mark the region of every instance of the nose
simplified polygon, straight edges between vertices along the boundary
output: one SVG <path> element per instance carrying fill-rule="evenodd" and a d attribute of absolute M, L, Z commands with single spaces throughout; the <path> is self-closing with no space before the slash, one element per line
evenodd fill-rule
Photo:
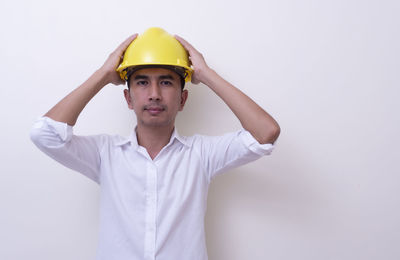
<path fill-rule="evenodd" d="M 158 86 L 157 82 L 152 82 L 150 87 L 149 89 L 150 91 L 149 96 L 149 100 L 152 101 L 157 101 L 161 100 L 161 91 L 159 85 Z"/>

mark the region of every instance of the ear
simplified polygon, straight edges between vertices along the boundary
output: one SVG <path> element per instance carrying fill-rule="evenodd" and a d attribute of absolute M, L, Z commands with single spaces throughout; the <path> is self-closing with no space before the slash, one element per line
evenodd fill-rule
<path fill-rule="evenodd" d="M 124 89 L 124 95 L 129 109 L 133 110 L 133 102 L 132 98 L 130 94 L 130 90 L 128 89 Z"/>
<path fill-rule="evenodd" d="M 187 100 L 188 96 L 188 90 L 183 90 L 181 94 L 181 99 L 179 111 L 182 111 Z"/>

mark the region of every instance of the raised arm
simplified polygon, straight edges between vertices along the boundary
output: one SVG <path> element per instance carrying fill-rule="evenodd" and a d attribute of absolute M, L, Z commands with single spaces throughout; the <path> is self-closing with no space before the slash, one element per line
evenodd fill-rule
<path fill-rule="evenodd" d="M 90 100 L 105 86 L 110 83 L 117 85 L 123 84 L 125 83 L 119 76 L 115 69 L 121 62 L 124 51 L 128 46 L 138 35 L 134 34 L 121 43 L 115 51 L 111 53 L 103 65 L 97 70 L 82 84 L 65 97 L 44 115 L 54 120 L 66 123 L 72 126 L 76 123 L 78 116 Z"/>
<path fill-rule="evenodd" d="M 213 90 L 228 106 L 240 121 L 244 129 L 250 132 L 257 141 L 262 144 L 267 143 L 274 143 L 280 133 L 280 128 L 277 122 L 264 110 L 245 94 L 220 76 L 206 64 L 202 54 L 195 49 L 192 45 L 182 38 L 176 35 L 175 34 L 176 39 L 182 44 L 189 53 L 190 58 L 194 71 L 192 78 L 192 83 L 196 84 L 203 83 Z"/>

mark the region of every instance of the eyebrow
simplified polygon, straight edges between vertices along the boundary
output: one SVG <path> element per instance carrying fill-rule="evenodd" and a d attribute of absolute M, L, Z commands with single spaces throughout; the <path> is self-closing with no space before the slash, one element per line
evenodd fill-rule
<path fill-rule="evenodd" d="M 144 79 L 148 79 L 149 77 L 145 75 L 136 75 L 134 78 L 134 80 Z"/>
<path fill-rule="evenodd" d="M 162 75 L 158 78 L 161 79 L 167 79 L 174 80 L 174 79 L 171 75 L 167 74 L 169 75 Z"/>
<path fill-rule="evenodd" d="M 134 80 L 147 79 L 149 79 L 149 76 L 145 75 L 139 75 L 141 74 L 137 75 L 134 78 Z M 166 75 L 162 75 L 157 78 L 159 79 L 167 79 L 174 80 L 173 76 L 168 74 Z"/>

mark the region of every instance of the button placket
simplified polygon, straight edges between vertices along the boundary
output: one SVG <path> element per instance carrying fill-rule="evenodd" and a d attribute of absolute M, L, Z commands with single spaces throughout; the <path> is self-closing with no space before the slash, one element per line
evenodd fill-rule
<path fill-rule="evenodd" d="M 147 165 L 146 178 L 146 208 L 145 231 L 145 260 L 155 259 L 155 254 L 156 232 L 156 220 L 157 198 L 157 169 L 154 163 L 148 161 Z"/>

